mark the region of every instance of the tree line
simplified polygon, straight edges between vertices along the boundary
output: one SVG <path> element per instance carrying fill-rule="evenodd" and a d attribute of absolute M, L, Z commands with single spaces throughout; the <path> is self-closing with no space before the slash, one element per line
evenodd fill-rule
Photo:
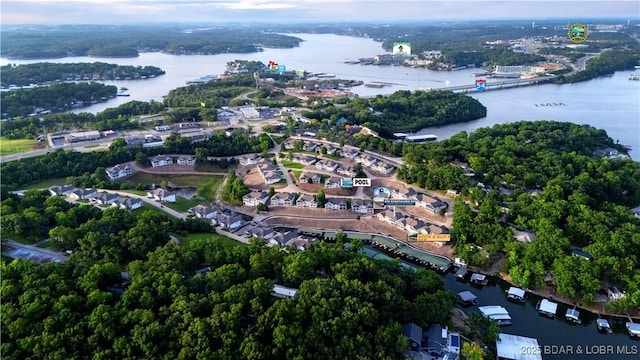
<path fill-rule="evenodd" d="M 106 85 L 95 82 L 82 82 L 78 83 L 58 83 L 46 86 L 0 92 L 0 106 L 2 109 L 2 118 L 12 118 L 20 116 L 27 116 L 37 111 L 42 112 L 43 111 L 58 112 L 69 110 L 75 107 L 82 107 L 87 106 L 94 102 L 106 101 L 107 99 L 115 97 L 117 93 L 117 87 L 112 85 Z"/>
<path fill-rule="evenodd" d="M 202 55 L 210 55 L 224 53 L 248 53 L 260 51 L 264 48 L 290 48 L 298 46 L 302 39 L 291 36 L 262 31 L 262 29 L 247 27 L 216 27 L 191 31 L 183 26 L 170 26 L 164 25 L 132 25 L 114 26 L 110 25 L 62 26 L 39 26 L 31 28 L 12 29 L 2 32 L 0 50 L 5 57 L 12 59 L 34 59 L 57 58 L 73 56 L 120 57 L 135 57 L 142 51 L 162 51 L 170 54 L 183 55 L 197 54 Z"/>
<path fill-rule="evenodd" d="M 57 81 L 65 81 L 82 80 L 86 78 L 94 80 L 112 80 L 129 78 L 134 79 L 139 79 L 143 77 L 159 76 L 165 74 L 163 70 L 154 66 L 137 66 L 110 64 L 102 62 L 86 63 L 55 63 L 41 62 L 43 63 L 23 64 L 20 65 L 10 64 L 0 67 L 3 76 L 0 84 L 4 87 L 11 85 L 23 86 L 34 84 L 42 84 Z"/>

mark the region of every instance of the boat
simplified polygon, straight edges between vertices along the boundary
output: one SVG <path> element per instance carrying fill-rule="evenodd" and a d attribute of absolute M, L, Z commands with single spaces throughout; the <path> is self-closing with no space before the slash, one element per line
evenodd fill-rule
<path fill-rule="evenodd" d="M 376 84 L 372 83 L 368 83 L 364 85 L 367 87 L 374 88 L 382 88 L 386 86 L 383 84 Z"/>
<path fill-rule="evenodd" d="M 542 299 L 544 300 L 539 301 L 536 307 L 540 314 L 551 318 L 555 318 L 557 311 L 558 304 L 554 302 L 550 301 L 546 299 Z"/>
<path fill-rule="evenodd" d="M 581 321 L 579 317 L 580 316 L 580 312 L 574 308 L 570 309 L 567 309 L 566 313 L 565 314 L 565 319 L 569 322 L 575 324 L 581 324 Z"/>
<path fill-rule="evenodd" d="M 525 290 L 515 287 L 510 287 L 510 288 L 507 292 L 507 298 L 510 300 L 523 303 L 526 302 L 527 296 Z"/>
<path fill-rule="evenodd" d="M 131 95 L 127 93 L 118 93 L 117 96 L 124 97 L 128 97 Z"/>
<path fill-rule="evenodd" d="M 478 301 L 477 296 L 470 291 L 463 291 L 458 293 L 460 303 L 465 306 L 473 306 L 478 305 Z"/>
<path fill-rule="evenodd" d="M 606 319 L 600 319 L 600 318 L 596 320 L 596 326 L 599 331 L 602 332 L 609 334 L 613 333 L 612 332 L 612 329 L 609 323 Z"/>
<path fill-rule="evenodd" d="M 640 323 L 627 322 L 626 324 L 626 328 L 630 336 L 634 338 L 640 339 Z"/>
<path fill-rule="evenodd" d="M 413 135 L 405 137 L 404 140 L 406 142 L 414 142 L 418 143 L 420 142 L 435 141 L 439 138 L 435 135 L 433 134 L 430 134 L 426 135 Z"/>
<path fill-rule="evenodd" d="M 458 269 L 454 275 L 454 277 L 455 277 L 460 280 L 465 280 L 467 276 L 468 272 L 468 270 L 466 267 L 462 267 Z"/>
<path fill-rule="evenodd" d="M 129 89 L 125 87 L 120 87 L 119 91 L 122 92 L 128 91 Z"/>
<path fill-rule="evenodd" d="M 476 273 L 474 273 L 471 275 L 470 282 L 477 285 L 484 286 L 488 284 L 488 277 L 482 274 Z"/>
<path fill-rule="evenodd" d="M 508 312 L 504 307 L 500 306 L 483 306 L 478 308 L 483 316 L 490 319 L 495 320 L 499 326 L 512 325 L 512 320 Z"/>

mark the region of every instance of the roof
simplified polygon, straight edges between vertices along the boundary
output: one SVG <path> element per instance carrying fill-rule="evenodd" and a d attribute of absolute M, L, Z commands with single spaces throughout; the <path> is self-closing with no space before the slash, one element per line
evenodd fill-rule
<path fill-rule="evenodd" d="M 565 317 L 570 318 L 577 320 L 579 319 L 580 313 L 578 310 L 574 309 L 567 309 Z"/>
<path fill-rule="evenodd" d="M 462 300 L 463 301 L 467 302 L 468 301 L 472 301 L 478 298 L 477 297 L 477 296 L 471 292 L 469 291 L 461 291 L 463 292 L 459 292 L 458 294 Z"/>
<path fill-rule="evenodd" d="M 539 349 L 538 339 L 508 334 L 500 333 L 499 336 L 499 341 L 496 342 L 497 354 L 499 358 L 518 360 L 542 360 L 541 354 L 534 352 L 536 351 L 526 352 L 522 351 L 522 349 Z"/>
<path fill-rule="evenodd" d="M 482 274 L 477 273 L 473 273 L 471 276 L 471 281 L 484 281 L 486 278 L 486 276 Z"/>
<path fill-rule="evenodd" d="M 627 328 L 629 332 L 637 335 L 640 334 L 640 323 L 627 322 L 626 325 Z"/>
<path fill-rule="evenodd" d="M 422 339 L 422 333 L 423 331 L 421 327 L 414 323 L 408 323 L 403 325 L 403 334 L 412 340 L 416 341 L 416 342 L 420 343 Z"/>
<path fill-rule="evenodd" d="M 552 302 L 546 299 L 543 299 L 540 304 L 539 311 L 546 312 L 544 313 L 556 314 L 558 304 L 554 302 Z"/>
<path fill-rule="evenodd" d="M 525 294 L 525 290 L 515 287 L 510 287 L 509 291 L 508 289 L 508 294 L 511 295 L 518 296 L 516 297 L 524 298 Z"/>
<path fill-rule="evenodd" d="M 483 307 L 479 307 L 480 312 L 486 317 L 488 317 L 492 318 L 496 316 L 504 315 L 508 316 L 508 312 L 504 307 L 500 306 L 481 306 Z"/>
<path fill-rule="evenodd" d="M 290 298 L 295 298 L 298 290 L 293 288 L 290 288 L 275 284 L 272 290 L 272 294 L 279 297 Z"/>
<path fill-rule="evenodd" d="M 598 326 L 605 328 L 610 328 L 610 326 L 609 322 L 605 319 L 600 319 L 600 318 L 596 320 Z"/>

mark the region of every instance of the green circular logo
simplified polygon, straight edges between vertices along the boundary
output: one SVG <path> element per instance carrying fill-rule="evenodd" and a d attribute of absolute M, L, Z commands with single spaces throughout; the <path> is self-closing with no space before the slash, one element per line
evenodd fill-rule
<path fill-rule="evenodd" d="M 573 24 L 573 25 L 569 27 L 568 34 L 570 40 L 575 43 L 580 43 L 584 42 L 587 38 L 588 34 L 588 31 L 586 26 L 578 23 L 579 24 Z"/>

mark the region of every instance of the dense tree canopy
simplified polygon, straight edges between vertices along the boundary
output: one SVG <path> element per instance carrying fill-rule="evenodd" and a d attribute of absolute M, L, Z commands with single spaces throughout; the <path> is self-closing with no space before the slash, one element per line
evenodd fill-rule
<path fill-rule="evenodd" d="M 259 238 L 248 247 L 225 247 L 209 238 L 178 245 L 168 241 L 168 232 L 194 227 L 152 212 L 135 215 L 115 208 L 102 211 L 90 205 L 71 206 L 58 196 L 44 200 L 41 193 L 34 192 L 22 199 L 11 197 L 13 204 L 1 204 L 19 209 L 32 205 L 44 207 L 44 213 L 53 220 L 52 236 L 62 242 L 77 240 L 80 249 L 65 262 L 38 265 L 22 260 L 2 260 L 2 351 L 4 357 L 79 359 L 91 358 L 172 359 L 298 359 L 302 358 L 345 359 L 359 358 L 364 354 L 381 359 L 403 359 L 408 346 L 401 324 L 412 321 L 422 326 L 436 322 L 447 324 L 455 301 L 438 275 L 427 269 L 409 270 L 394 261 L 368 259 L 356 243 L 347 248 L 340 239 L 334 247 L 318 241 L 305 252 L 266 247 Z M 299 289 L 295 299 L 279 299 L 270 295 L 274 282 Z M 128 271 L 128 280 L 124 281 L 120 271 Z"/>
<path fill-rule="evenodd" d="M 15 65 L 10 64 L 0 67 L 2 74 L 1 85 L 4 87 L 11 85 L 23 86 L 33 84 L 41 84 L 56 81 L 68 81 L 88 79 L 98 80 L 139 79 L 146 77 L 153 77 L 161 75 L 165 73 L 162 69 L 152 66 L 135 66 L 111 64 L 99 62 L 89 63 L 38 63 Z"/>
<path fill-rule="evenodd" d="M 640 306 L 640 291 L 637 280 L 640 275 L 640 223 L 628 209 L 640 205 L 640 171 L 636 162 L 626 159 L 608 159 L 598 155 L 597 149 L 614 148 L 625 151 L 607 136 L 606 132 L 584 125 L 554 122 L 519 122 L 480 129 L 470 134 L 463 132 L 439 143 L 405 146 L 405 167 L 398 170 L 398 176 L 406 181 L 428 187 L 462 189 L 465 201 L 458 201 L 455 205 L 452 236 L 456 243 L 456 251 L 473 264 L 486 267 L 502 252 L 506 253 L 511 279 L 527 287 L 542 287 L 545 274 L 549 272 L 554 276 L 558 293 L 570 296 L 581 296 L 585 302 L 593 301 L 593 292 L 599 290 L 603 279 L 622 286 L 629 294 L 616 305 L 626 309 Z M 514 228 L 521 230 L 529 229 L 538 237 L 530 243 L 518 243 L 512 235 Z M 571 256 L 571 245 L 579 247 L 593 256 L 593 261 Z M 476 175 L 471 178 L 462 173 L 459 163 L 466 163 Z M 478 181 L 491 186 L 491 190 L 475 186 Z M 540 196 L 531 190 L 541 191 Z"/>
<path fill-rule="evenodd" d="M 26 116 L 33 113 L 38 109 L 42 111 L 58 112 L 68 110 L 74 107 L 82 107 L 87 106 L 94 102 L 104 101 L 115 96 L 117 92 L 117 87 L 112 85 L 106 85 L 94 82 L 86 83 L 58 83 L 47 86 L 13 90 L 0 93 L 0 106 L 2 109 L 3 118 L 11 118 L 19 116 Z"/>

